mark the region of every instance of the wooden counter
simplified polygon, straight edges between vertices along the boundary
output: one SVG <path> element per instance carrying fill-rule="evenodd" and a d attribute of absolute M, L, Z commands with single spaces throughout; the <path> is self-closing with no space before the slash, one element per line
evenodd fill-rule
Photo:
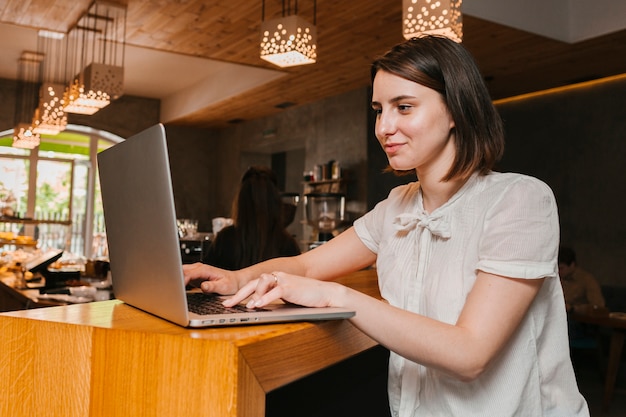
<path fill-rule="evenodd" d="M 252 417 L 264 415 L 266 393 L 373 347 L 377 344 L 345 320 L 244 326 L 214 329 L 186 329 L 155 317 L 115 300 L 12 312 L 0 314 L 0 344 L 2 348 L 0 364 L 0 416 L 29 417 L 35 415 L 72 417 L 157 416 L 179 416 Z M 368 294 L 379 297 L 374 269 L 351 274 L 340 281 Z"/>

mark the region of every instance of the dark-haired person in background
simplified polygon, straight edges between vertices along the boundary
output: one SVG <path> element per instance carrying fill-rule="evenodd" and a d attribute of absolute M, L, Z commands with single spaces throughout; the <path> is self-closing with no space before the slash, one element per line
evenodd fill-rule
<path fill-rule="evenodd" d="M 256 166 L 248 168 L 242 177 L 237 195 L 233 203 L 232 213 L 233 225 L 225 227 L 217 233 L 203 258 L 203 262 L 223 269 L 232 270 L 240 269 L 268 259 L 284 256 L 293 256 L 301 253 L 298 244 L 285 228 L 284 210 L 280 192 L 277 186 L 276 174 L 269 168 Z"/>
<path fill-rule="evenodd" d="M 593 275 L 578 266 L 575 251 L 568 247 L 561 246 L 559 249 L 558 260 L 559 274 L 564 294 L 567 311 L 585 312 L 591 309 L 605 308 L 605 301 L 599 284 Z"/>
<path fill-rule="evenodd" d="M 597 345 L 597 326 L 579 322 L 571 317 L 571 313 L 593 314 L 606 311 L 605 302 L 600 285 L 592 274 L 579 267 L 577 263 L 575 251 L 571 247 L 559 246 L 558 262 L 559 276 L 563 290 L 566 307 L 568 314 L 568 331 L 571 348 Z M 578 362 L 576 352 L 572 351 L 573 361 Z"/>

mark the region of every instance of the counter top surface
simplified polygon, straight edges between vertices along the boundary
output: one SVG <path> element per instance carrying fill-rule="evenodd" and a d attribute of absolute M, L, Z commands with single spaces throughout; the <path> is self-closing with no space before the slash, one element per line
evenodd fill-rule
<path fill-rule="evenodd" d="M 42 309 L 20 310 L 2 313 L 2 315 L 40 320 L 123 330 L 129 330 L 178 335 L 185 335 L 190 337 L 208 339 L 235 339 L 242 340 L 248 337 L 258 338 L 264 335 L 274 336 L 278 333 L 290 332 L 312 326 L 316 322 L 298 322 L 274 324 L 250 325 L 200 329 L 190 329 L 179 326 L 125 304 L 119 300 L 109 300 L 96 302 L 76 304 Z M 336 280 L 343 284 L 369 295 L 380 298 L 375 270 L 363 270 Z"/>

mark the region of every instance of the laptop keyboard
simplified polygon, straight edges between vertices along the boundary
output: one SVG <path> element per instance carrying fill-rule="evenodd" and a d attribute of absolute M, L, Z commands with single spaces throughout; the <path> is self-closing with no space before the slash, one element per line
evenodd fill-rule
<path fill-rule="evenodd" d="M 195 292 L 193 293 L 187 293 L 188 310 L 196 314 L 204 315 L 215 314 L 226 314 L 248 312 L 254 311 L 255 312 L 270 311 L 266 309 L 249 309 L 239 304 L 229 308 L 223 306 L 221 298 L 218 295 Z"/>

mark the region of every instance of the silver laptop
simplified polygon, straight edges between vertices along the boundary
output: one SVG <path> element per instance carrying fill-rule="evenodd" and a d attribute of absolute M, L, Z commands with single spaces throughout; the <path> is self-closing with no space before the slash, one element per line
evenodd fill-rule
<path fill-rule="evenodd" d="M 355 312 L 337 308 L 309 308 L 284 304 L 277 304 L 261 310 L 249 310 L 242 306 L 219 313 L 203 314 L 193 313 L 188 310 L 188 292 L 185 287 L 165 132 L 163 125 L 158 124 L 98 154 L 98 163 L 109 252 L 113 290 L 116 298 L 130 305 L 180 325 L 188 327 L 203 327 L 291 321 L 340 319 L 352 317 Z"/>

